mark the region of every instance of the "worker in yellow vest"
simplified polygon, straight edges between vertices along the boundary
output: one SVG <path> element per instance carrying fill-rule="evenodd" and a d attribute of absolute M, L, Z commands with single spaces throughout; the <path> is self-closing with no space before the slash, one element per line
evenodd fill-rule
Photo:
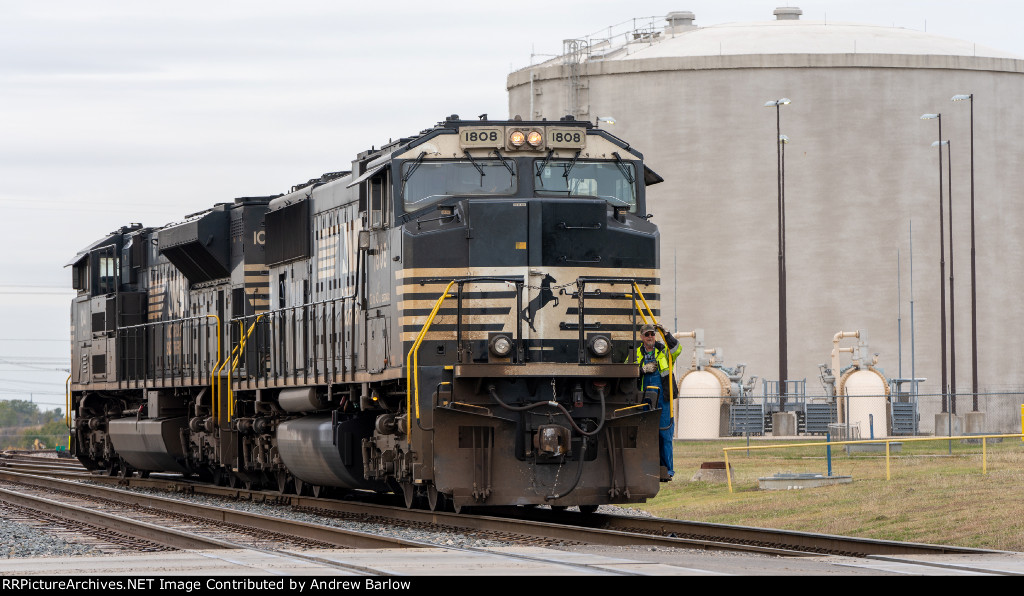
<path fill-rule="evenodd" d="M 650 403 L 651 407 L 661 409 L 659 440 L 659 449 L 661 470 L 660 481 L 665 482 L 670 481 L 674 475 L 672 447 L 673 431 L 673 423 L 669 401 L 668 379 L 672 364 L 681 352 L 681 346 L 674 336 L 666 331 L 661 325 L 647 324 L 641 328 L 642 345 L 637 348 L 635 360 L 639 365 L 641 389 L 642 393 L 655 392 L 658 401 Z M 658 330 L 662 333 L 668 346 L 657 340 Z"/>

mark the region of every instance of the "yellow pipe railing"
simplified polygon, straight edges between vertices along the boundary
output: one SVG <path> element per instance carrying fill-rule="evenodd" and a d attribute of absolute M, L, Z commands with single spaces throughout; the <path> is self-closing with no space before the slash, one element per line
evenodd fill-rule
<path fill-rule="evenodd" d="M 255 328 L 258 322 L 264 315 L 260 313 L 250 326 L 247 332 L 245 330 L 243 321 L 239 321 L 241 338 L 237 347 L 237 354 L 228 369 L 227 384 L 229 393 L 228 406 L 228 416 L 227 421 L 229 424 L 233 414 L 233 390 L 231 384 L 231 377 L 233 369 L 237 367 L 238 363 L 242 356 L 242 352 L 245 348 L 248 340 Z"/>
<path fill-rule="evenodd" d="M 222 361 L 221 360 L 211 376 L 215 377 L 220 375 L 224 368 L 228 365 L 239 350 L 239 345 L 236 345 L 232 350 L 228 357 Z M 218 425 L 220 423 L 221 415 L 221 405 L 222 395 L 218 384 L 218 389 L 216 393 L 216 398 L 214 404 L 215 419 Z"/>
<path fill-rule="evenodd" d="M 674 358 L 668 346 L 667 339 L 664 332 L 659 329 L 666 346 L 666 352 L 669 363 L 669 381 L 670 397 L 669 401 L 670 409 L 670 418 L 674 420 Z M 636 283 L 637 282 L 633 282 L 633 287 L 643 304 L 651 318 L 651 324 L 658 325 L 655 317 L 643 294 Z M 639 302 L 637 305 L 644 324 L 647 324 L 647 319 L 644 315 L 643 310 L 639 308 Z M 634 303 L 636 303 L 636 298 L 634 297 Z"/>
<path fill-rule="evenodd" d="M 446 298 L 453 297 L 448 292 L 457 281 L 452 279 L 435 303 L 424 325 L 410 349 L 406 362 L 412 366 L 413 383 L 415 387 L 415 415 L 418 422 L 420 416 L 419 405 L 418 360 L 418 350 L 441 305 Z M 407 383 L 407 394 L 406 413 L 412 413 L 412 393 L 411 388 Z M 407 415 L 406 423 L 407 427 L 406 437 L 408 442 L 411 442 L 411 431 L 412 415 Z"/>
<path fill-rule="evenodd" d="M 811 442 L 791 444 L 727 447 L 723 448 L 729 491 L 733 493 L 732 478 L 729 462 L 729 452 L 743 450 L 760 450 L 786 448 L 794 448 L 824 446 L 860 444 L 875 444 L 886 443 L 886 481 L 891 480 L 890 465 L 890 443 L 937 441 L 947 441 L 963 439 L 981 439 L 983 456 L 983 474 L 987 474 L 987 438 L 1021 437 L 1024 441 L 1024 431 L 1019 434 L 1008 434 L 976 435 L 945 437 L 919 437 L 880 439 L 849 441 Z"/>

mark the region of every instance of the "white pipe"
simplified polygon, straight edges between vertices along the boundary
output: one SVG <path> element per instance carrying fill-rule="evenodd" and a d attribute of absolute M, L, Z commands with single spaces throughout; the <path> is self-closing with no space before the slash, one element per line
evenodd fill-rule
<path fill-rule="evenodd" d="M 694 338 L 695 340 L 694 350 L 691 362 L 691 368 L 696 368 L 699 361 L 697 355 L 698 348 L 702 341 L 696 341 L 698 336 L 698 332 L 703 330 L 692 330 L 685 332 L 677 332 L 672 334 L 674 338 L 678 339 L 687 338 Z"/>
<path fill-rule="evenodd" d="M 834 395 L 836 398 L 837 406 L 838 422 L 842 423 L 845 422 L 844 405 L 844 400 L 839 391 L 839 380 L 840 376 L 839 355 L 840 352 L 853 352 L 853 348 L 848 348 L 840 349 L 838 345 L 841 339 L 851 337 L 860 338 L 860 331 L 854 331 L 850 332 L 840 331 L 834 335 L 833 342 L 833 348 L 831 354 L 831 363 L 833 379 Z"/>

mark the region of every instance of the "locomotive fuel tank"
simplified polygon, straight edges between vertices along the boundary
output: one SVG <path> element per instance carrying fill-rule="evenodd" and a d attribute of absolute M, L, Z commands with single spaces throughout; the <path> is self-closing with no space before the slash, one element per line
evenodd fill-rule
<path fill-rule="evenodd" d="M 276 433 L 278 449 L 282 462 L 296 478 L 314 485 L 340 487 L 350 489 L 381 490 L 386 487 L 383 483 L 365 480 L 363 476 L 362 439 L 373 434 L 373 420 L 365 417 L 355 417 L 335 424 L 330 415 L 311 415 L 280 423 Z"/>

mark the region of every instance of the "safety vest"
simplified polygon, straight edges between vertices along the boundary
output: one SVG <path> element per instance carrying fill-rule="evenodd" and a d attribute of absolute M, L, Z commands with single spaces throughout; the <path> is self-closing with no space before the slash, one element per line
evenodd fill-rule
<path fill-rule="evenodd" d="M 668 357 L 668 353 L 663 346 L 659 348 L 657 343 L 654 348 L 655 356 L 659 366 L 659 371 L 663 377 L 668 374 L 670 366 Z M 643 347 L 641 344 L 636 351 L 636 362 L 641 365 L 644 358 Z M 677 357 L 681 351 L 681 345 L 677 344 L 676 348 L 673 352 L 672 356 Z"/>

